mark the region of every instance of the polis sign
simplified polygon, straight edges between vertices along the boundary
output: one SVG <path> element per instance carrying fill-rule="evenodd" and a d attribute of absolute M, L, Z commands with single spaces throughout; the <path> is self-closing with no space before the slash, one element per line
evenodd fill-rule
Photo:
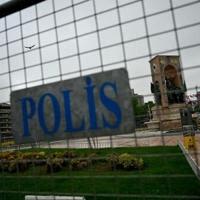
<path fill-rule="evenodd" d="M 131 94 L 128 77 L 128 72 L 124 69 L 119 69 L 105 72 L 72 79 L 35 87 L 12 92 L 11 97 L 12 129 L 17 143 L 22 143 L 57 140 L 80 137 L 89 137 L 111 135 L 129 133 L 133 131 L 135 126 L 131 102 Z"/>

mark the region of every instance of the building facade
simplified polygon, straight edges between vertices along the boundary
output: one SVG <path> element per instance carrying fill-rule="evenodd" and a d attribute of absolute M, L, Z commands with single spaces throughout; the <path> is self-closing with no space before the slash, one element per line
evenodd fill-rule
<path fill-rule="evenodd" d="M 136 98 L 138 102 L 138 103 L 140 106 L 144 105 L 144 96 L 142 95 L 136 94 L 138 93 L 134 93 L 134 89 L 131 90 L 132 96 L 132 97 Z"/>
<path fill-rule="evenodd" d="M 11 126 L 11 109 L 10 105 L 5 103 L 1 103 L 0 106 L 0 141 L 3 141 L 8 139 L 12 137 Z"/>

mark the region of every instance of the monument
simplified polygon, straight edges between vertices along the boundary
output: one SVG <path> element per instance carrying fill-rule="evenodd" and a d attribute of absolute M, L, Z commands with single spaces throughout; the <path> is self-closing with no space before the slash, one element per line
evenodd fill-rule
<path fill-rule="evenodd" d="M 152 113 L 153 117 L 150 121 L 146 123 L 147 127 L 151 129 L 168 130 L 176 130 L 181 128 L 181 124 L 180 109 L 184 108 L 186 107 L 185 102 L 185 97 L 186 87 L 183 74 L 180 63 L 179 56 L 159 55 L 148 61 L 150 62 L 152 79 L 151 88 L 151 92 L 153 93 L 156 105 L 152 109 Z"/>

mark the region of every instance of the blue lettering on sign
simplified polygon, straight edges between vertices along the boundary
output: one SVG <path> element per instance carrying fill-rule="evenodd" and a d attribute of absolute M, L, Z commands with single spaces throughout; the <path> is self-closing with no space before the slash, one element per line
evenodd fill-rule
<path fill-rule="evenodd" d="M 38 115 L 40 127 L 42 128 L 45 134 L 54 134 L 59 129 L 61 117 L 61 113 L 59 103 L 54 95 L 50 94 L 51 93 L 47 93 L 42 96 L 41 97 L 38 103 Z M 54 117 L 54 125 L 52 129 L 48 129 L 48 128 L 45 121 L 45 112 L 44 107 L 45 103 L 45 99 L 49 97 L 50 101 L 51 99 L 53 109 Z"/>
<path fill-rule="evenodd" d="M 68 90 L 64 91 L 63 90 L 64 101 L 65 115 L 66 127 L 65 131 L 68 132 L 75 132 L 79 131 L 84 130 L 85 124 L 84 120 L 83 118 L 80 126 L 80 127 L 77 128 L 73 127 L 72 117 L 70 103 L 70 92 L 72 91 L 66 91 Z"/>
<path fill-rule="evenodd" d="M 80 117 L 80 122 L 73 124 L 73 113 L 71 109 L 71 94 L 74 92 L 70 90 L 64 90 L 61 92 L 63 99 L 63 107 L 55 96 L 51 93 L 46 93 L 41 96 L 37 101 L 30 97 L 25 97 L 21 99 L 22 116 L 23 130 L 23 136 L 25 137 L 30 136 L 30 132 L 29 127 L 32 119 L 38 120 L 41 130 L 47 135 L 52 135 L 57 133 L 60 127 L 61 121 L 61 109 L 65 110 L 64 111 L 64 115 L 65 129 L 62 131 L 69 132 L 77 132 L 87 130 L 96 130 L 101 128 L 114 129 L 119 128 L 122 121 L 122 115 L 120 107 L 117 102 L 110 97 L 106 93 L 107 89 L 111 90 L 115 94 L 116 98 L 118 93 L 116 83 L 109 82 L 105 82 L 97 88 L 93 83 L 91 77 L 85 77 L 86 86 L 84 87 L 86 94 L 86 98 L 88 110 L 88 118 L 89 122 L 88 126 L 85 122 L 86 117 L 84 116 Z M 114 120 L 110 120 L 109 117 L 106 118 L 105 114 L 101 114 L 102 120 L 97 121 L 96 104 L 94 93 L 97 93 L 98 91 L 100 101 L 105 108 L 113 115 Z M 46 118 L 45 109 L 49 108 L 45 107 L 47 101 L 51 102 L 53 118 L 52 119 L 53 123 L 48 123 Z M 34 119 L 34 115 L 38 115 L 38 119 L 37 116 Z M 97 123 L 101 121 L 101 124 Z M 51 124 L 51 127 L 48 126 Z"/>
<path fill-rule="evenodd" d="M 98 128 L 97 126 L 96 111 L 95 101 L 93 92 L 95 87 L 96 86 L 92 85 L 92 79 L 90 77 L 86 77 L 86 81 L 87 87 L 85 87 L 85 88 L 87 92 L 87 99 L 88 103 L 89 115 L 90 125 L 90 129 L 94 129 L 94 130 Z"/>
<path fill-rule="evenodd" d="M 106 108 L 115 115 L 116 120 L 114 124 L 110 124 L 108 119 L 106 119 L 104 115 L 102 115 L 103 119 L 103 122 L 104 128 L 109 128 L 114 129 L 119 127 L 122 120 L 122 118 L 121 111 L 119 106 L 116 102 L 109 98 L 105 95 L 105 89 L 108 87 L 112 88 L 116 95 L 117 95 L 117 91 L 116 84 L 114 84 L 110 82 L 106 82 L 101 86 L 100 91 L 100 97 L 101 101 Z"/>
<path fill-rule="evenodd" d="M 25 137 L 30 135 L 29 124 L 29 120 L 34 116 L 36 108 L 34 100 L 30 97 L 25 97 L 27 98 L 22 98 L 21 101 L 22 112 L 23 128 L 23 136 L 25 136 Z M 28 108 L 29 105 L 29 110 Z"/>

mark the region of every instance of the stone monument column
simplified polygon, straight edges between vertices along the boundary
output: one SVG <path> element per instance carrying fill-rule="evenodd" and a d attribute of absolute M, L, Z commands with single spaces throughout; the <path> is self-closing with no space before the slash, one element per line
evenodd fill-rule
<path fill-rule="evenodd" d="M 152 80 L 152 85 L 153 89 L 152 92 L 154 95 L 155 100 L 156 104 L 160 106 L 167 107 L 168 105 L 168 99 L 166 94 L 165 79 L 163 68 L 161 63 L 160 56 L 157 56 L 151 60 L 150 61 L 151 68 Z"/>
<path fill-rule="evenodd" d="M 153 116 L 153 122 L 158 123 L 159 129 L 164 130 L 170 130 L 174 128 L 181 128 L 180 118 L 180 114 L 179 110 L 185 107 L 185 95 L 186 89 L 185 82 L 183 78 L 182 72 L 179 59 L 179 56 L 163 55 L 158 55 L 153 58 L 149 61 L 150 63 L 152 79 L 151 88 L 151 92 L 153 93 L 156 105 L 152 110 Z"/>

